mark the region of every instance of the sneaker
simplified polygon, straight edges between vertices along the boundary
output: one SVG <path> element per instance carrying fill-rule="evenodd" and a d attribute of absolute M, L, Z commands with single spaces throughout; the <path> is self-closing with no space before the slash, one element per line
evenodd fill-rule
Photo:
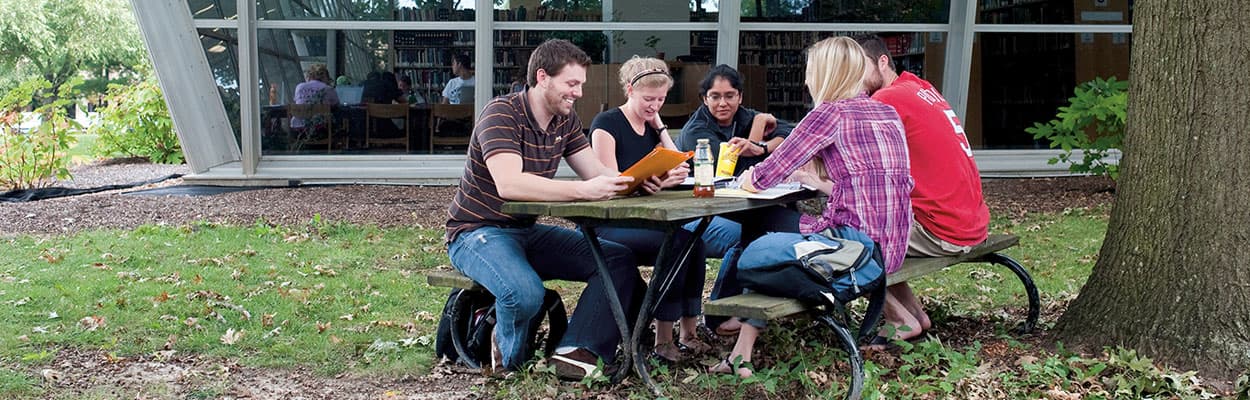
<path fill-rule="evenodd" d="M 580 381 L 587 377 L 600 376 L 603 372 L 599 367 L 600 361 L 598 357 L 589 351 L 583 348 L 579 348 L 565 354 L 556 354 L 551 357 L 548 364 L 554 366 L 556 374 L 561 380 Z"/>

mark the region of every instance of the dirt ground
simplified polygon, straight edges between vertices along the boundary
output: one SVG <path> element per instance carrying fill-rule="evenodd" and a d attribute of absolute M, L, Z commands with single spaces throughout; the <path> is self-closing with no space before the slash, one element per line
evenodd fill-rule
<path fill-rule="evenodd" d="M 252 190 L 204 196 L 158 196 L 130 194 L 137 190 L 179 185 L 182 179 L 172 179 L 156 184 L 130 189 L 24 203 L 0 203 L 0 237 L 21 234 L 65 234 L 87 229 L 106 228 L 128 229 L 144 224 L 176 225 L 196 221 L 247 224 L 260 220 L 282 224 L 305 223 L 318 214 L 323 220 L 392 226 L 441 227 L 446 218 L 445 211 L 454 189 L 449 187 L 383 186 L 322 186 Z M 460 399 L 477 397 L 470 388 L 487 383 L 482 376 L 455 372 L 445 365 L 424 376 L 385 377 L 341 375 L 328 378 L 304 369 L 264 369 L 244 367 L 230 360 L 208 359 L 193 355 L 116 359 L 101 351 L 66 349 L 57 354 L 55 363 L 35 372 L 49 389 L 48 398 L 80 397 L 101 398 L 190 398 L 206 390 L 219 394 L 211 397 L 247 399 Z M 1032 212 L 1046 212 L 1110 204 L 1115 184 L 1105 178 L 1077 177 L 1065 178 L 985 180 L 983 188 L 992 213 L 1016 218 Z M 185 166 L 163 166 L 137 162 L 113 162 L 75 167 L 75 179 L 62 186 L 89 187 L 147 180 L 172 174 L 188 173 Z M 985 335 L 982 321 L 952 321 L 946 332 L 961 332 L 951 336 L 970 341 Z M 876 355 L 873 360 L 888 364 L 890 355 Z M 1043 314 L 1062 312 L 1048 307 Z M 6 366 L 20 371 L 29 367 Z"/>

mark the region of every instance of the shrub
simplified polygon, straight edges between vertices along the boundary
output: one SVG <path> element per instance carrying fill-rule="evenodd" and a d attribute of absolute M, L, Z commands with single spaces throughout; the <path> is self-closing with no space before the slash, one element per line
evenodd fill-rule
<path fill-rule="evenodd" d="M 1069 99 L 1070 105 L 1059 108 L 1056 118 L 1045 124 L 1038 123 L 1024 130 L 1033 135 L 1035 139 L 1049 139 L 1051 148 L 1061 147 L 1063 151 L 1057 158 L 1049 160 L 1050 164 L 1061 162 L 1068 163 L 1071 172 L 1107 175 L 1114 179 L 1118 177 L 1118 165 L 1106 162 L 1107 155 L 1113 150 L 1119 149 L 1123 138 L 1126 116 L 1128 82 L 1111 78 L 1104 80 L 1100 78 L 1079 85 L 1075 90 L 1075 96 Z M 1083 149 L 1083 158 L 1079 161 L 1072 158 L 1073 149 Z"/>
<path fill-rule="evenodd" d="M 145 72 L 146 78 L 132 85 L 110 84 L 106 99 L 108 106 L 100 109 L 100 120 L 91 130 L 99 136 L 93 154 L 105 157 L 117 156 L 144 157 L 155 163 L 180 164 L 184 159 L 183 153 L 173 127 L 173 123 L 160 88 L 152 72 Z"/>
<path fill-rule="evenodd" d="M 71 131 L 82 128 L 68 116 L 66 110 L 76 96 L 76 86 L 81 83 L 80 79 L 71 80 L 55 90 L 49 81 L 40 77 L 27 80 L 8 92 L 0 101 L 0 188 L 14 190 L 46 187 L 56 180 L 70 179 L 68 150 L 75 141 Z M 38 125 L 25 132 L 20 129 L 23 110 L 27 105 L 39 101 L 46 102 L 33 111 L 42 120 Z"/>

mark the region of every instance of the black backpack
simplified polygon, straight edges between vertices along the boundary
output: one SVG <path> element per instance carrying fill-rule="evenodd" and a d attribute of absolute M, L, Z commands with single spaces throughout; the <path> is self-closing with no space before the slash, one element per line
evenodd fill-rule
<path fill-rule="evenodd" d="M 438 324 L 435 345 L 436 356 L 460 363 L 470 368 L 477 369 L 490 362 L 491 336 L 496 322 L 494 305 L 495 299 L 489 292 L 481 290 L 471 290 L 453 289 L 449 295 Z M 567 328 L 567 318 L 562 300 L 557 292 L 547 288 L 539 317 L 532 321 L 526 333 L 528 337 L 523 341 L 529 345 L 524 349 L 524 359 L 530 359 L 538 348 L 542 348 L 544 356 L 551 356 Z M 548 328 L 546 332 L 539 331 L 545 318 L 548 322 Z"/>
<path fill-rule="evenodd" d="M 834 310 L 839 312 L 846 323 L 852 322 L 844 306 L 859 297 L 869 297 L 869 304 L 859 330 L 860 338 L 867 338 L 875 327 L 882 313 L 885 297 L 886 276 L 884 268 L 885 263 L 879 246 L 863 232 L 848 226 L 842 226 L 835 229 L 828 229 L 820 233 L 807 234 L 791 233 L 770 233 L 754 241 L 744 249 L 738 263 L 737 277 L 745 287 L 769 296 L 793 298 L 808 302 L 832 305 Z"/>

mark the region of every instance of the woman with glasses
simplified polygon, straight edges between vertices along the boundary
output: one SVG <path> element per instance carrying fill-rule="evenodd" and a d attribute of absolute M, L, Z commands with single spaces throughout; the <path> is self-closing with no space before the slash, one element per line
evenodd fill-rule
<path fill-rule="evenodd" d="M 640 160 L 656 147 L 676 148 L 659 114 L 673 81 L 663 59 L 634 57 L 622 64 L 619 73 L 620 83 L 627 100 L 622 106 L 599 113 L 590 124 L 592 146 L 604 166 L 622 171 Z M 695 354 L 708 351 L 712 347 L 699 339 L 697 332 L 698 317 L 702 314 L 701 308 L 706 262 L 701 241 L 696 241 L 696 245 L 670 289 L 660 300 L 655 311 L 656 329 L 654 355 L 665 362 L 678 362 L 684 353 Z M 598 229 L 600 238 L 622 244 L 631 249 L 640 262 L 652 260 L 657 265 L 674 263 L 674 259 L 662 260 L 658 258 L 665 233 L 659 230 L 640 228 L 602 227 Z M 690 171 L 684 163 L 660 177 L 654 177 L 642 183 L 646 192 L 650 193 L 680 184 Z M 689 230 L 676 230 L 674 243 L 679 245 L 691 242 L 693 235 Z M 673 340 L 674 323 L 679 323 L 679 340 Z M 668 254 L 678 257 L 681 248 L 671 248 Z"/>
<path fill-rule="evenodd" d="M 700 92 L 703 102 L 683 127 L 677 142 L 677 147 L 684 151 L 693 151 L 698 139 L 708 139 L 715 160 L 721 142 L 727 142 L 740 153 L 734 172 L 735 177 L 761 161 L 781 144 L 790 133 L 793 127 L 789 122 L 779 120 L 771 114 L 759 112 L 741 105 L 743 100 L 743 80 L 738 71 L 727 65 L 722 64 L 712 68 L 700 83 Z M 707 257 L 722 258 L 721 269 L 711 294 L 713 300 L 738 294 L 742 291 L 734 286 L 733 271 L 742 238 L 742 227 L 740 223 L 726 218 L 715 217 L 703 235 Z M 737 320 L 726 320 L 722 317 L 709 316 L 706 324 L 718 334 L 726 336 L 737 334 L 740 324 Z M 695 230 L 695 222 L 685 226 L 690 230 Z"/>

